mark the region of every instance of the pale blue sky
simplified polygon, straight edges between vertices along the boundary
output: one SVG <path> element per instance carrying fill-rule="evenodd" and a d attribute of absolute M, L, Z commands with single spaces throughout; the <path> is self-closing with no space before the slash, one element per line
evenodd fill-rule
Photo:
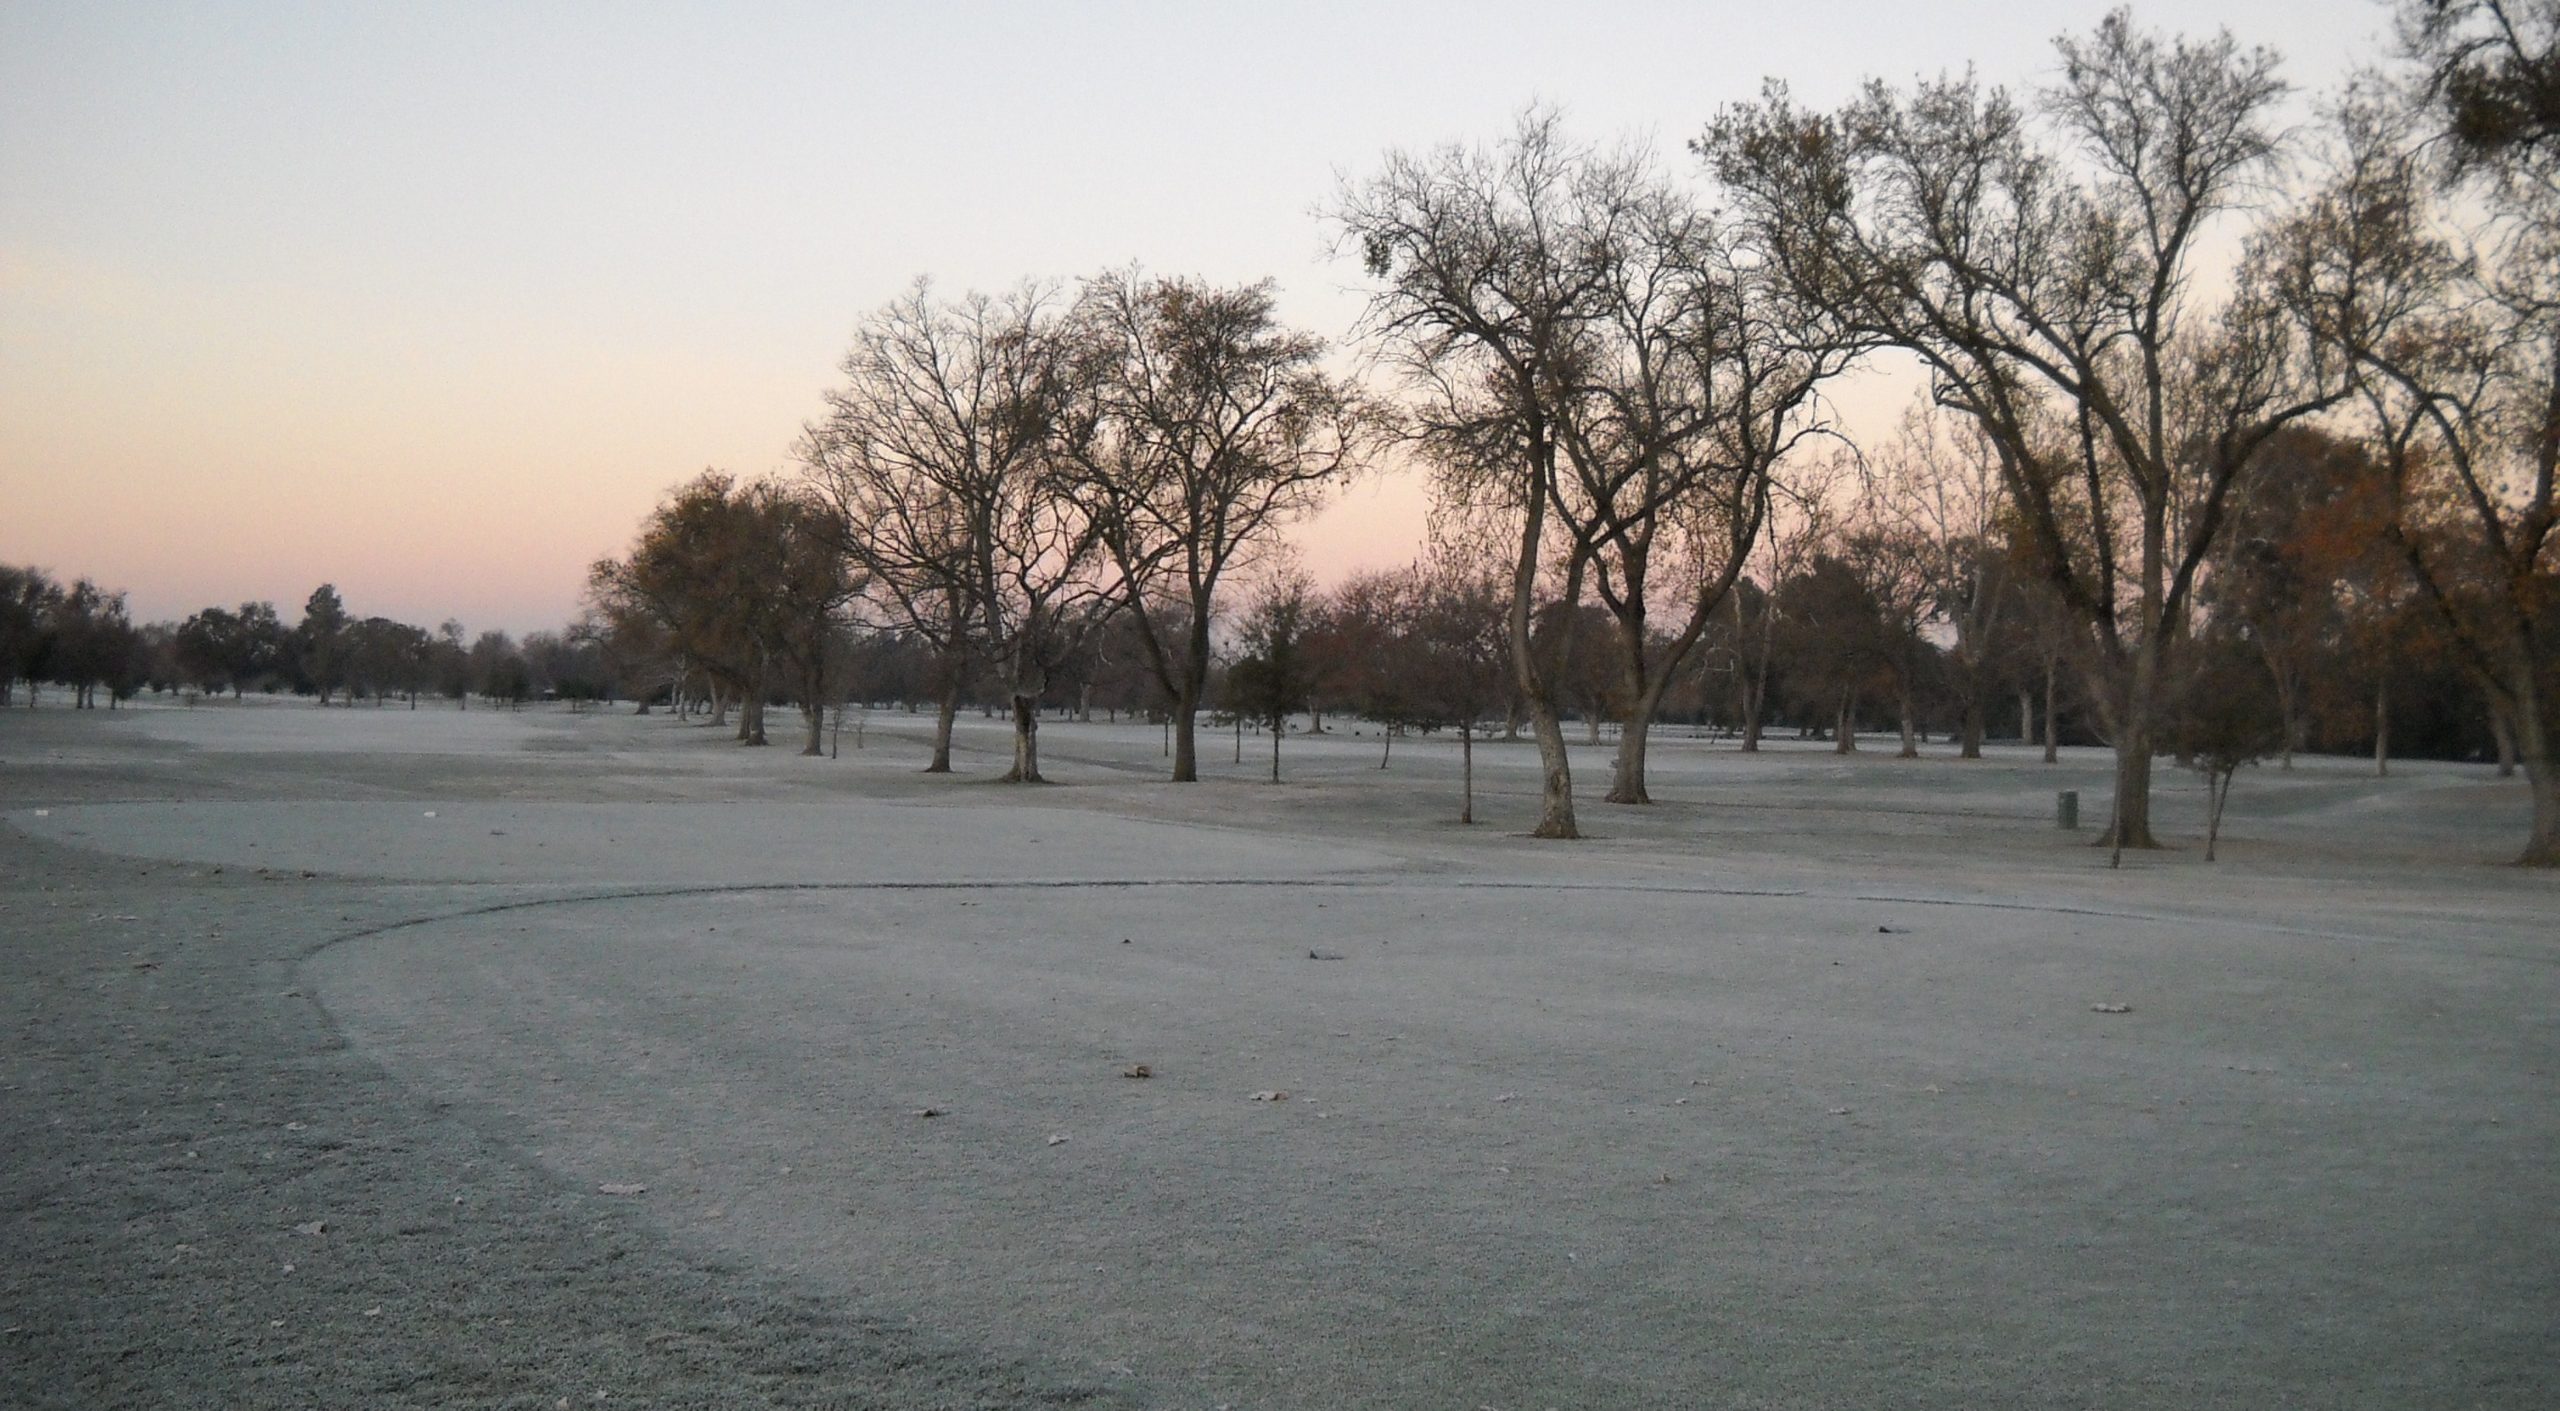
<path fill-rule="evenodd" d="M 1532 97 L 1560 104 L 1586 136 L 1649 133 L 1685 175 L 1684 139 L 1771 73 L 1828 102 L 1869 72 L 1895 78 L 1971 63 L 1990 78 L 2031 83 L 2049 70 L 2051 34 L 2093 24 L 2103 4 L 1559 4 L 130 5 L 0 4 L 0 557 L 132 589 L 139 616 L 175 617 L 208 603 L 272 597 L 291 613 L 326 578 L 357 612 L 526 630 L 573 614 L 589 560 L 618 551 L 662 490 L 710 464 L 748 474 L 781 469 L 857 318 L 924 272 L 954 290 L 1129 264 L 1226 281 L 1276 278 L 1288 318 L 1338 339 L 1358 310 L 1358 270 L 1326 261 L 1312 207 L 1390 147 L 1492 137 Z M 2217 25 L 2284 51 L 2295 83 L 2320 88 L 2380 49 L 2387 12 L 2362 1 L 2138 5 L 2145 26 L 2201 32 Z M 1419 493 L 1394 483 L 1365 488 L 1306 535 L 1318 569 L 1402 561 L 1417 547 Z"/>

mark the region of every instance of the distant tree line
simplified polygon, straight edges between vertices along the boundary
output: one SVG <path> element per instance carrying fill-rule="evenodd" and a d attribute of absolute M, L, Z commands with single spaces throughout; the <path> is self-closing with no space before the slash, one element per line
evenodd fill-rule
<path fill-rule="evenodd" d="M 520 642 L 497 630 L 472 636 L 450 619 L 433 631 L 381 617 L 353 618 L 331 584 L 312 592 L 298 621 L 286 624 L 271 601 L 209 607 L 176 622 L 132 623 L 123 591 L 106 592 L 84 578 L 65 588 L 41 569 L 0 565 L 0 705 L 39 706 L 41 688 L 52 684 L 70 692 L 74 708 L 112 707 L 148 691 L 208 697 L 282 693 L 310 697 L 317 705 L 401 702 L 414 710 L 421 699 L 443 699 L 465 709 L 475 695 L 491 704 L 517 706 L 536 700 L 601 701 L 625 693 L 591 624 L 529 635 Z"/>

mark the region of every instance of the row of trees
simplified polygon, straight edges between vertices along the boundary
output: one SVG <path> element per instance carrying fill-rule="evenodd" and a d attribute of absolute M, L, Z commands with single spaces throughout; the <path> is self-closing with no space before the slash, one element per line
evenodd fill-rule
<path fill-rule="evenodd" d="M 130 700 L 146 689 L 234 695 L 282 690 L 316 697 L 318 703 L 405 700 L 414 708 L 420 696 L 444 696 L 464 705 L 473 694 L 513 705 L 543 696 L 582 701 L 609 697 L 617 687 L 590 628 L 530 634 L 520 645 L 501 631 L 469 638 L 460 623 L 449 620 L 433 631 L 381 617 L 355 618 L 347 611 L 333 585 L 323 584 L 309 596 L 299 622 L 285 623 L 271 601 L 209 607 L 176 622 L 133 623 L 122 592 L 106 592 L 84 577 L 65 587 L 41 569 L 0 565 L 0 706 L 10 705 L 22 687 L 32 708 L 44 683 L 70 689 L 77 709 Z"/>
<path fill-rule="evenodd" d="M 2332 104 L 2326 170 L 2310 190 L 2276 201 L 2277 103 L 2285 91 L 2270 52 L 2143 34 L 2119 11 L 2089 36 L 2059 40 L 2060 81 L 2021 97 L 1967 75 L 1896 88 L 1878 82 L 1835 111 L 1808 110 L 1774 83 L 1759 101 L 1726 109 L 1693 145 L 1730 199 L 1743 239 L 1763 268 L 1846 338 L 1917 362 L 1937 404 L 1990 446 L 2031 572 L 2060 606 L 2119 757 L 2113 833 L 2122 844 L 2149 845 L 2148 781 L 2163 703 L 2217 566 L 2241 561 L 2229 529 L 2253 499 L 2279 507 L 2304 492 L 2267 453 L 2291 427 L 2319 426 L 2379 467 L 2371 510 L 2394 571 L 2368 591 L 2414 594 L 2520 754 L 2535 802 L 2525 862 L 2560 865 L 2560 780 L 2553 755 L 2554 468 L 2560 452 L 2560 166 L 2560 6 L 2549 0 L 2406 0 L 2401 9 L 2402 71 L 2365 78 Z M 2244 219 L 2242 259 L 2226 270 L 2206 261 L 2213 239 Z M 2281 614 L 2238 609 L 2232 630 L 2254 637 Z M 2291 605 L 2309 612 L 2333 584 L 2302 582 Z M 2270 590 L 2284 565 L 2261 560 L 2255 588 Z M 2229 595 L 2236 608 L 2252 596 L 2245 570 Z"/>
<path fill-rule="evenodd" d="M 852 623 L 933 654 L 941 711 L 933 768 L 948 769 L 948 722 L 964 694 L 992 682 L 1015 720 L 1014 779 L 1037 780 L 1038 703 L 1104 633 L 1121 630 L 1172 723 L 1175 780 L 1196 778 L 1195 724 L 1220 640 L 1221 591 L 1285 525 L 1392 441 L 1432 471 L 1438 557 L 1469 583 L 1500 582 L 1508 712 L 1537 738 L 1544 778 L 1538 834 L 1576 835 L 1566 714 L 1620 723 L 1608 799 L 1643 804 L 1648 727 L 1710 661 L 1727 664 L 1749 741 L 1767 705 L 1827 698 L 1844 744 L 1863 702 L 1889 695 L 1909 749 L 1930 695 L 1954 701 L 1967 754 L 1978 751 L 1992 692 L 2038 673 L 2048 732 L 2066 694 L 2118 754 L 2110 839 L 2147 847 L 2154 756 L 2194 743 L 2193 683 L 2254 660 L 2247 698 L 2272 697 L 2271 749 L 2306 740 L 2327 664 L 2403 654 L 2450 664 L 2533 783 L 2532 862 L 2560 862 L 2549 548 L 2560 447 L 2559 199 L 2553 177 L 2554 0 L 2407 0 L 2401 75 L 2366 79 L 2334 104 L 2327 174 L 2308 190 L 2282 191 L 2276 109 L 2286 92 L 2270 52 L 2141 32 L 2124 13 L 2059 42 L 2059 78 L 2023 95 L 1965 76 L 1867 89 L 1834 111 L 1804 108 L 1779 83 L 1708 124 L 1685 180 L 1644 151 L 1577 145 L 1542 111 L 1497 144 L 1398 154 L 1335 192 L 1326 223 L 1375 281 L 1360 337 L 1403 383 L 1391 406 L 1325 376 L 1319 340 L 1275 323 L 1269 291 L 1114 272 L 1082 286 L 941 299 L 924 283 L 864 320 L 788 485 L 701 480 L 660 509 L 631 559 L 597 566 L 597 599 L 618 633 L 752 713 L 786 684 L 816 725 L 829 635 Z M 1927 404 L 1891 446 L 1849 446 L 1825 400 L 1838 378 L 1888 362 L 1919 371 Z M 1261 609 L 1236 637 L 1243 694 L 1279 700 L 1290 680 Z M 2391 718 L 2389 666 L 2371 672 L 2378 745 Z"/>

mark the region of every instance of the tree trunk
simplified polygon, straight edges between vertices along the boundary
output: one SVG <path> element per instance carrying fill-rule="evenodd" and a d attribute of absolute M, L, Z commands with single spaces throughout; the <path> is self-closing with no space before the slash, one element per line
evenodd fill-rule
<path fill-rule="evenodd" d="M 1844 689 L 1841 694 L 1836 714 L 1835 753 L 1844 755 L 1856 751 L 1855 712 L 1855 690 Z"/>
<path fill-rule="evenodd" d="M 1629 717 L 1623 724 L 1613 768 L 1613 782 L 1606 801 L 1627 804 L 1648 804 L 1652 802 L 1645 782 L 1650 726 L 1659 713 L 1660 702 L 1669 685 L 1672 669 L 1667 667 L 1632 695 Z"/>
<path fill-rule="evenodd" d="M 1005 782 L 1028 783 L 1045 783 L 1039 770 L 1037 754 L 1037 734 L 1039 726 L 1036 698 L 1017 693 L 1012 700 L 1013 744 L 1014 765 L 1003 778 Z"/>
<path fill-rule="evenodd" d="M 1285 733 L 1285 718 L 1272 721 L 1272 744 L 1270 782 L 1276 783 L 1280 782 L 1280 772 L 1282 737 Z"/>
<path fill-rule="evenodd" d="M 2299 691 L 2289 672 L 2277 668 L 2273 673 L 2278 699 L 2280 768 L 2290 772 L 2294 767 L 2294 755 L 2301 732 L 2298 721 L 2299 709 Z"/>
<path fill-rule="evenodd" d="M 2389 773 L 2390 722 L 2390 681 L 2387 673 L 2377 681 L 2375 693 L 2375 712 L 2374 761 L 2378 777 L 2387 777 Z"/>
<path fill-rule="evenodd" d="M 2515 734 L 2504 712 L 2493 702 L 2489 712 L 2489 718 L 2497 761 L 2497 778 L 2512 778 L 2516 772 L 2518 754 Z"/>
<path fill-rule="evenodd" d="M 1652 803 L 1645 782 L 1646 760 L 1651 712 L 1639 707 L 1623 726 L 1614 761 L 1612 786 L 1606 797 L 1606 802 L 1639 805 Z"/>
<path fill-rule="evenodd" d="M 2206 777 L 2208 788 L 2208 835 L 2204 861 L 2215 862 L 2219 827 L 2235 771 L 2223 770 L 2208 770 Z"/>
<path fill-rule="evenodd" d="M 758 689 L 745 695 L 740 705 L 740 743 L 749 747 L 765 747 L 768 743 L 765 722 L 765 703 L 762 690 Z"/>
<path fill-rule="evenodd" d="M 1897 696 L 1900 738 L 1897 758 L 1911 759 L 1919 757 L 1916 732 L 1915 704 L 1908 686 L 1904 684 L 1899 686 Z"/>
<path fill-rule="evenodd" d="M 815 703 L 813 695 L 812 702 L 803 706 L 805 725 L 805 744 L 801 754 L 808 757 L 824 757 L 825 751 L 823 746 L 825 715 L 823 707 Z"/>
<path fill-rule="evenodd" d="M 2117 849 L 2154 849 L 2159 846 L 2149 824 L 2152 771 L 2152 719 L 2147 692 L 2138 687 L 2133 699 L 2127 703 L 2119 727 L 2116 748 L 2115 797 L 2110 826 L 2097 844 Z"/>
<path fill-rule="evenodd" d="M 2056 708 L 2058 695 L 2058 660 L 2048 656 L 2045 665 L 2043 735 L 2043 748 L 2042 761 L 2048 765 L 2058 762 L 2058 725 Z"/>
<path fill-rule="evenodd" d="M 1389 767 L 1393 739 L 1395 732 L 1393 726 L 1387 726 L 1381 731 L 1383 736 L 1381 759 L 1378 768 L 1383 771 Z"/>
<path fill-rule="evenodd" d="M 1185 688 L 1169 715 L 1168 720 L 1173 759 L 1171 782 L 1198 782 L 1196 721 L 1198 689 L 1185 682 Z"/>
<path fill-rule="evenodd" d="M 936 716 L 931 757 L 925 772 L 931 774 L 952 773 L 952 742 L 960 689 L 956 676 L 945 684 L 936 702 Z"/>
<path fill-rule="evenodd" d="M 1532 836 L 1544 839 L 1574 839 L 1580 837 L 1574 814 L 1569 756 L 1559 719 L 1545 683 L 1540 680 L 1531 639 L 1531 608 L 1539 565 L 1548 479 L 1554 450 L 1545 444 L 1544 426 L 1531 427 L 1532 447 L 1543 449 L 1548 461 L 1533 461 L 1530 468 L 1535 479 L 1530 486 L 1519 551 L 1515 562 L 1509 628 L 1509 644 L 1516 686 L 1525 704 L 1538 746 L 1542 771 L 1541 814 Z M 1568 604 L 1578 596 L 1580 562 L 1571 567 L 1576 592 L 1568 595 Z"/>
<path fill-rule="evenodd" d="M 1742 593 L 1732 594 L 1735 655 L 1736 710 L 1741 722 L 1741 752 L 1756 753 L 1759 747 L 1759 699 L 1743 608 Z"/>
<path fill-rule="evenodd" d="M 2021 725 L 2019 738 L 2022 745 L 2033 745 L 2037 739 L 2037 722 L 2033 689 L 2022 685 L 2017 693 Z"/>
<path fill-rule="evenodd" d="M 1986 709 L 1982 691 L 1978 687 L 1967 691 L 1962 702 L 1959 759 L 1978 760 L 1982 757 L 1982 748 L 1986 731 Z"/>
<path fill-rule="evenodd" d="M 1474 821 L 1472 814 L 1472 732 L 1470 723 L 1462 721 L 1460 726 L 1462 751 L 1462 806 L 1460 819 L 1461 825 L 1472 825 Z"/>

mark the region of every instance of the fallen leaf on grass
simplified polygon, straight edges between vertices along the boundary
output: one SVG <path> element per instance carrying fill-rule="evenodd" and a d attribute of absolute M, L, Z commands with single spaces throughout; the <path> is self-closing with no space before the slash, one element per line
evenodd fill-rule
<path fill-rule="evenodd" d="M 2132 1007 L 2126 1004 L 2101 1002 L 2090 1005 L 2092 1012 L 2104 1014 L 2126 1014 L 2132 1012 Z"/>
<path fill-rule="evenodd" d="M 599 1185 L 598 1189 L 600 1193 L 615 1196 L 635 1196 L 645 1193 L 648 1188 L 644 1183 L 606 1182 Z"/>
<path fill-rule="evenodd" d="M 1507 1103 L 1516 1100 L 1520 1095 L 1515 1092 L 1504 1092 L 1496 1095 L 1493 1100 L 1498 1103 Z"/>
<path fill-rule="evenodd" d="M 1147 1079 L 1152 1077 L 1152 1072 L 1148 1065 L 1142 1063 L 1133 1065 L 1122 1070 L 1122 1077 L 1130 1079 Z"/>
<path fill-rule="evenodd" d="M 1067 1135 L 1053 1133 L 1047 1137 L 1046 1144 L 1051 1147 L 1067 1143 L 1070 1139 Z"/>
<path fill-rule="evenodd" d="M 325 1234 L 328 1228 L 325 1221 L 316 1220 L 309 1222 L 301 1223 L 294 1226 L 296 1233 L 308 1236 L 319 1236 Z"/>
<path fill-rule="evenodd" d="M 1345 959 L 1345 955 L 1341 953 L 1311 950 L 1307 953 L 1309 959 L 1323 961 L 1337 961 Z"/>
<path fill-rule="evenodd" d="M 1837 1117 L 1851 1115 L 1852 1109 L 1845 1107 L 1836 1107 L 1828 1109 L 1828 1114 Z"/>
<path fill-rule="evenodd" d="M 911 1110 L 911 1115 L 921 1118 L 934 1118 L 949 1114 L 947 1109 L 938 1107 L 929 1106 Z"/>
<path fill-rule="evenodd" d="M 1255 1092 L 1251 1096 L 1251 1100 L 1259 1102 L 1281 1102 L 1289 1100 L 1289 1093 L 1284 1090 L 1267 1090 Z"/>

